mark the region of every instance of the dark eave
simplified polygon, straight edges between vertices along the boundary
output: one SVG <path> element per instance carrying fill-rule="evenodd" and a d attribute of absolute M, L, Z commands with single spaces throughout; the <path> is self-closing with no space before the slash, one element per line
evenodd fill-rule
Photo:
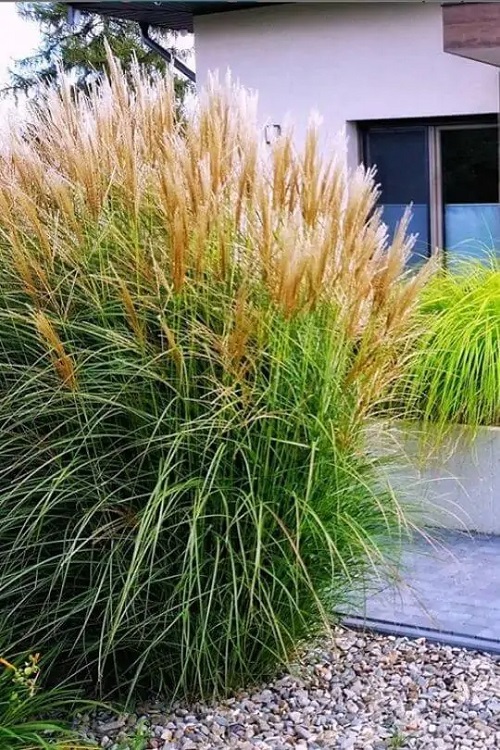
<path fill-rule="evenodd" d="M 104 2 L 88 2 L 77 0 L 67 4 L 83 12 L 96 13 L 101 15 L 129 20 L 148 25 L 167 28 L 176 31 L 193 32 L 193 18 L 197 15 L 229 11 L 270 4 L 255 2 L 201 2 L 167 2 L 163 1 L 155 2 L 128 2 L 124 1 Z"/>

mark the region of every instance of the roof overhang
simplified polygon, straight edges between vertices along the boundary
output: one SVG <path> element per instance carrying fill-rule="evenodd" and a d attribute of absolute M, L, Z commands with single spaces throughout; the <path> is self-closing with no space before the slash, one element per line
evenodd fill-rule
<path fill-rule="evenodd" d="M 443 26 L 444 50 L 450 53 L 481 62 L 500 67 L 500 2 L 473 2 L 472 3 L 448 4 L 443 6 Z"/>
<path fill-rule="evenodd" d="M 80 11 L 133 21 L 151 26 L 161 27 L 176 31 L 193 32 L 194 26 L 193 20 L 195 16 L 211 13 L 216 13 L 254 7 L 261 5 L 269 5 L 269 2 L 211 2 L 207 0 L 200 2 L 167 2 L 163 1 L 155 2 L 128 2 L 124 1 L 92 2 L 74 0 L 67 5 Z"/>

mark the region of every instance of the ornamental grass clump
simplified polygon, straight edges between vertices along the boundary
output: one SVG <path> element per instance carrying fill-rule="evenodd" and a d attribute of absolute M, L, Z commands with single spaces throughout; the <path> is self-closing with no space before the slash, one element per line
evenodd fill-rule
<path fill-rule="evenodd" d="M 491 257 L 488 261 L 464 262 L 452 271 L 444 271 L 431 281 L 422 295 L 420 310 L 422 334 L 418 337 L 410 367 L 397 388 L 407 416 L 419 420 L 435 434 L 446 433 L 449 427 L 459 424 L 473 428 L 500 425 L 500 270 L 497 259 Z"/>
<path fill-rule="evenodd" d="M 362 580 L 367 569 L 382 564 L 406 523 L 400 507 L 363 454 L 362 419 L 398 372 L 400 344 L 406 339 L 419 292 L 430 270 L 407 279 L 402 272 L 411 246 L 403 225 L 391 245 L 374 207 L 377 199 L 372 172 L 346 173 L 342 154 L 330 161 L 320 158 L 316 126 L 311 126 L 303 151 L 295 152 L 290 133 L 263 152 L 252 97 L 231 84 L 212 83 L 187 110 L 179 113 L 170 79 L 145 80 L 138 68 L 128 80 L 110 59 L 111 75 L 87 96 L 73 92 L 69 83 L 47 92 L 46 106 L 33 110 L 27 126 L 3 139 L 0 175 L 0 620 L 16 629 L 22 646 L 44 650 L 57 644 L 60 670 L 92 682 L 99 691 L 146 689 L 180 695 L 212 695 L 248 681 L 255 681 L 286 661 L 300 642 L 327 628 L 335 608 Z"/>

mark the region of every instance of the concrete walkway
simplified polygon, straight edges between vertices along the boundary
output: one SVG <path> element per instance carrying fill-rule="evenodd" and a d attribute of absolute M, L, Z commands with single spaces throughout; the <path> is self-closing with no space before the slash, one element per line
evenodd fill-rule
<path fill-rule="evenodd" d="M 376 630 L 417 637 L 422 636 L 463 646 L 500 653 L 500 536 L 470 535 L 458 532 L 432 530 L 430 542 L 420 537 L 404 553 L 401 585 L 396 588 L 389 587 L 368 597 L 365 606 L 353 612 L 355 618 L 347 618 L 346 623 L 352 626 L 366 625 Z"/>

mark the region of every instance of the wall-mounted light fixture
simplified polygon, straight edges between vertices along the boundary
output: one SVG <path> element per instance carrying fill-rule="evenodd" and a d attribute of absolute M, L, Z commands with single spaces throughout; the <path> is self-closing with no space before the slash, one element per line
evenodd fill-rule
<path fill-rule="evenodd" d="M 264 129 L 265 133 L 265 140 L 266 144 L 270 145 L 276 141 L 281 134 L 281 125 L 277 124 L 267 124 Z"/>

